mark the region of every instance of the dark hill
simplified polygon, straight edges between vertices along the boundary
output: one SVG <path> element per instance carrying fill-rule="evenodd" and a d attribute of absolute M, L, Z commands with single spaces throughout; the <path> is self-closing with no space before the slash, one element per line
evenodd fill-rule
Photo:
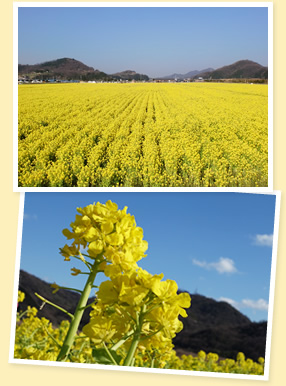
<path fill-rule="evenodd" d="M 69 73 L 80 72 L 89 72 L 94 71 L 94 68 L 87 66 L 81 62 L 74 59 L 67 58 L 57 59 L 58 60 L 48 61 L 40 64 L 30 65 L 23 65 L 19 64 L 18 68 L 19 72 L 24 72 L 28 73 L 35 72 L 43 72 L 47 71 L 56 73 L 61 72 Z"/>
<path fill-rule="evenodd" d="M 191 295 L 192 303 L 191 307 L 187 311 L 189 317 L 186 320 L 185 324 L 188 329 L 192 329 L 192 331 L 199 329 L 201 329 L 200 325 L 208 326 L 217 325 L 221 326 L 226 325 L 242 325 L 250 322 L 249 318 L 248 318 L 233 307 L 229 303 L 221 301 L 219 302 L 213 299 L 197 294 Z"/>
<path fill-rule="evenodd" d="M 125 70 L 127 71 L 118 72 L 114 74 L 111 75 L 112 77 L 116 79 L 131 80 L 145 80 L 145 81 L 149 80 L 149 77 L 147 75 L 143 74 L 136 73 L 135 71 L 131 70 Z"/>
<path fill-rule="evenodd" d="M 190 352 L 196 353 L 201 350 L 218 353 L 221 357 L 236 358 L 237 353 L 241 351 L 249 358 L 256 360 L 261 356 L 265 357 L 266 336 L 267 322 L 254 323 L 229 304 L 225 302 L 219 302 L 201 295 L 195 294 L 191 296 L 191 307 L 187 310 L 188 318 L 181 318 L 185 328 L 177 335 L 173 342 L 178 353 L 186 352 Z M 49 284 L 42 280 L 21 270 L 19 281 L 19 289 L 26 294 L 24 302 L 19 304 L 19 310 L 25 310 L 28 305 L 33 306 L 39 309 L 42 303 L 34 294 L 36 292 L 45 298 L 73 313 L 79 299 L 79 294 L 75 292 L 66 290 L 60 290 L 56 293 L 52 295 L 52 290 Z M 58 326 L 61 321 L 67 318 L 65 314 L 52 306 L 46 304 L 42 310 L 38 312 L 38 317 L 45 317 L 51 321 L 54 326 Z M 89 309 L 87 309 L 84 314 L 80 327 L 81 329 L 89 320 Z M 93 297 L 89 302 L 94 301 Z"/>
<path fill-rule="evenodd" d="M 53 295 L 53 290 L 50 286 L 50 284 L 20 269 L 19 286 L 19 290 L 25 293 L 25 298 L 23 303 L 19 303 L 19 310 L 26 310 L 28 305 L 38 308 L 38 317 L 44 317 L 50 320 L 54 326 L 58 326 L 62 320 L 68 319 L 67 315 L 53 306 L 46 304 L 42 310 L 39 310 L 42 303 L 42 301 L 34 294 L 37 293 L 46 299 L 62 307 L 73 314 L 80 297 L 79 293 L 72 291 L 61 289 Z M 81 329 L 89 320 L 89 310 L 87 309 L 84 313 L 80 326 Z M 92 302 L 95 298 L 91 298 L 88 303 Z"/>
<path fill-rule="evenodd" d="M 199 76 L 207 79 L 211 78 L 212 79 L 228 79 L 247 78 L 251 78 L 268 79 L 268 68 L 261 65 L 255 62 L 248 60 L 242 60 L 234 63 L 230 65 L 222 67 L 213 71 L 210 71 L 202 73 Z M 199 77 L 196 75 L 195 78 Z"/>
<path fill-rule="evenodd" d="M 208 352 L 216 352 L 221 356 L 235 359 L 238 352 L 243 352 L 246 356 L 255 360 L 265 356 L 266 338 L 267 323 L 263 322 L 257 323 L 251 322 L 248 318 L 226 302 L 219 302 L 201 295 L 193 294 L 191 297 L 191 307 L 187 310 L 188 318 L 181 318 L 184 325 L 183 330 L 178 334 L 174 340 L 175 347 L 184 351 L 197 352 L 201 350 Z"/>
<path fill-rule="evenodd" d="M 18 72 L 19 76 L 28 76 L 31 78 L 35 78 L 46 79 L 55 78 L 63 80 L 63 79 L 67 79 L 80 80 L 78 79 L 86 80 L 105 79 L 109 79 L 109 76 L 103 72 L 96 70 L 92 67 L 88 67 L 83 63 L 74 59 L 67 58 L 57 59 L 58 60 L 48 61 L 40 64 L 30 65 L 18 65 Z"/>
<path fill-rule="evenodd" d="M 126 80 L 149 80 L 148 76 L 143 74 L 139 74 L 134 71 L 129 70 L 110 75 L 98 70 L 94 70 L 94 67 L 89 67 L 83 63 L 74 59 L 67 58 L 63 58 L 45 62 L 44 63 L 32 65 L 26 65 L 18 64 L 18 76 L 27 76 L 32 79 L 35 78 L 44 80 L 49 79 L 67 80 L 67 79 L 88 81 L 97 80 L 103 80 L 108 81 L 121 79 Z"/>

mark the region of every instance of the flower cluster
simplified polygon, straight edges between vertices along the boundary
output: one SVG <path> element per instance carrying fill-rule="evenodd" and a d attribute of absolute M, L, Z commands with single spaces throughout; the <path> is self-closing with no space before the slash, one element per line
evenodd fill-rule
<path fill-rule="evenodd" d="M 186 293 L 177 294 L 178 288 L 176 283 L 171 280 L 162 281 L 163 274 L 153 275 L 138 267 L 137 262 L 143 257 L 148 245 L 143 238 L 143 229 L 137 226 L 134 217 L 127 213 L 127 206 L 122 210 L 118 210 L 118 205 L 108 200 L 106 204 L 96 203 L 77 209 L 78 213 L 75 220 L 71 225 L 72 231 L 64 228 L 63 233 L 69 240 L 73 240 L 71 245 L 65 245 L 60 251 L 68 262 L 72 256 L 79 258 L 88 265 L 87 258 L 99 265 L 96 270 L 101 270 L 109 279 L 102 282 L 96 295 L 96 302 L 90 315 L 90 323 L 84 327 L 83 332 L 90 337 L 95 345 L 106 345 L 123 340 L 122 347 L 128 347 L 132 345 L 132 341 L 136 336 L 136 348 L 143 350 L 151 350 L 156 346 L 166 351 L 172 349 L 172 338 L 184 327 L 178 316 L 187 317 L 185 309 L 190 307 L 190 296 Z M 82 273 L 78 268 L 72 268 L 72 276 Z M 85 250 L 86 254 L 81 251 Z"/>
<path fill-rule="evenodd" d="M 88 257 L 94 259 L 103 258 L 101 268 L 105 268 L 108 262 L 118 267 L 120 271 L 138 267 L 136 262 L 147 255 L 144 254 L 148 247 L 148 243 L 143 238 L 143 232 L 142 228 L 136 226 L 135 217 L 127 213 L 127 206 L 122 210 L 118 210 L 117 204 L 107 201 L 105 205 L 98 202 L 85 207 L 77 209 L 78 213 L 75 220 L 71 225 L 72 231 L 64 228 L 63 233 L 68 239 L 73 240 L 72 245 L 66 245 L 61 249 L 61 253 L 65 258 L 65 260 L 70 260 L 70 256 L 79 256 L 84 261 L 84 254 L 81 249 L 87 250 Z M 78 273 L 75 269 L 74 275 Z"/>
<path fill-rule="evenodd" d="M 137 347 L 141 350 L 153 350 L 153 347 L 160 348 L 162 352 L 169 351 L 173 348 L 172 339 L 183 327 L 183 323 L 177 318 L 180 315 L 186 318 L 187 314 L 184 308 L 189 308 L 191 300 L 189 294 L 185 293 L 177 294 L 178 288 L 176 282 L 172 280 L 162 281 L 163 275 L 153 275 L 142 269 L 131 270 L 126 273 L 116 272 L 117 268 L 110 266 L 107 273 L 110 275 L 110 280 L 101 283 L 97 295 L 97 300 L 90 315 L 90 322 L 83 328 L 83 332 L 92 339 L 95 344 L 108 343 L 120 340 L 124 336 L 130 333 L 130 338 L 126 340 L 126 345 L 129 346 L 133 334 L 140 323 L 140 335 Z"/>

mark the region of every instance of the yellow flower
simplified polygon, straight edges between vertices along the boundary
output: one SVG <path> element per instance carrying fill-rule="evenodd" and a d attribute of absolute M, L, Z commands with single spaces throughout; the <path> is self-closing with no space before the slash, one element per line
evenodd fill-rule
<path fill-rule="evenodd" d="M 111 211 L 117 211 L 118 209 L 118 207 L 116 203 L 114 203 L 110 200 L 109 199 L 106 203 L 107 210 L 108 209 Z"/>
<path fill-rule="evenodd" d="M 114 228 L 113 222 L 109 220 L 108 222 L 108 220 L 103 222 L 102 221 L 101 228 L 102 232 L 106 234 L 108 234 L 112 232 Z"/>
<path fill-rule="evenodd" d="M 113 282 L 108 280 L 103 282 L 102 282 L 99 287 L 98 294 L 97 292 L 97 297 L 99 298 L 102 303 L 111 304 L 112 304 L 118 301 L 118 292 L 115 287 Z"/>
<path fill-rule="evenodd" d="M 61 250 L 60 248 L 61 253 L 65 258 L 66 261 L 68 261 L 70 260 L 70 256 L 75 256 L 79 254 L 79 248 L 75 245 L 70 245 L 72 246 L 65 245 Z"/>
<path fill-rule="evenodd" d="M 108 244 L 112 246 L 122 246 L 124 241 L 124 238 L 122 234 L 114 233 L 111 234 L 106 236 L 105 239 L 107 243 Z"/>
<path fill-rule="evenodd" d="M 116 332 L 116 330 L 113 325 L 112 320 L 113 319 L 107 319 L 100 316 L 94 316 L 93 319 L 93 323 L 90 323 L 83 327 L 83 333 L 90 337 L 93 341 L 95 344 L 99 344 L 103 342 L 109 342 L 110 340 Z"/>
<path fill-rule="evenodd" d="M 87 242 L 91 242 L 98 239 L 101 235 L 101 234 L 98 229 L 94 228 L 95 227 L 91 227 L 84 233 L 83 237 Z M 84 217 L 86 217 L 85 215 Z"/>
<path fill-rule="evenodd" d="M 88 248 L 88 252 L 90 256 L 95 258 L 96 257 L 103 251 L 104 246 L 102 241 L 101 240 L 97 240 L 90 243 Z"/>
<path fill-rule="evenodd" d="M 19 303 L 24 301 L 25 297 L 25 293 L 21 291 L 18 291 L 18 298 L 17 302 Z"/>
<path fill-rule="evenodd" d="M 76 276 L 81 273 L 81 270 L 80 270 L 76 268 L 72 268 L 71 271 L 72 271 L 71 275 Z"/>
<path fill-rule="evenodd" d="M 53 294 L 59 291 L 60 287 L 60 286 L 55 283 L 54 283 L 50 285 L 51 288 L 55 288 L 54 289 L 52 292 Z"/>

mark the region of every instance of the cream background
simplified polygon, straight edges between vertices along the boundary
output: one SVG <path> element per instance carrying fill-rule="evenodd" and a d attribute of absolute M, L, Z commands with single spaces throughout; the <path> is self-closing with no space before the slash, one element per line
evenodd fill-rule
<path fill-rule="evenodd" d="M 1 54 L 0 66 L 1 82 L 0 102 L 1 110 L 1 149 L 0 153 L 1 177 L 1 217 L 0 222 L 2 273 L 0 283 L 1 305 L 0 330 L 2 334 L 0 354 L 1 382 L 11 385 L 18 384 L 22 386 L 31 385 L 77 385 L 81 383 L 97 385 L 102 384 L 131 385 L 142 386 L 146 384 L 151 386 L 161 382 L 166 386 L 172 385 L 177 382 L 182 386 L 192 383 L 199 386 L 236 385 L 255 385 L 263 381 L 249 380 L 160 374 L 69 368 L 12 364 L 8 364 L 15 266 L 19 201 L 20 193 L 13 193 L 12 179 L 13 171 L 13 157 L 12 153 L 13 141 L 12 119 L 13 115 L 12 107 L 13 97 L 12 86 L 13 48 L 13 0 L 1 0 L 0 5 L 0 34 L 1 42 L 0 46 Z M 286 0 L 273 0 L 274 24 L 274 158 L 274 189 L 282 191 L 281 202 L 280 225 L 276 278 L 270 366 L 269 386 L 277 386 L 285 382 L 285 374 L 286 316 L 285 305 L 286 281 L 284 277 L 286 273 L 286 262 L 284 257 L 286 250 L 286 241 L 283 237 L 286 231 L 286 207 L 284 203 L 284 193 L 286 189 L 286 174 L 284 168 L 286 161 L 285 145 L 286 141 L 285 96 L 286 80 L 285 74 L 286 62 L 285 42 L 286 30 Z"/>

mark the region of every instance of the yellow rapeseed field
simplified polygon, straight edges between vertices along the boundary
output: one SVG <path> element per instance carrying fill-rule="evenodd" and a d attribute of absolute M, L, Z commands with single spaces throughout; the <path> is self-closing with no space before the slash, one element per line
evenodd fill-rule
<path fill-rule="evenodd" d="M 242 84 L 188 83 L 145 83 L 107 84 L 59 84 L 19 85 L 18 140 L 18 187 L 89 187 L 109 186 L 208 187 L 249 187 L 268 186 L 268 85 Z"/>

